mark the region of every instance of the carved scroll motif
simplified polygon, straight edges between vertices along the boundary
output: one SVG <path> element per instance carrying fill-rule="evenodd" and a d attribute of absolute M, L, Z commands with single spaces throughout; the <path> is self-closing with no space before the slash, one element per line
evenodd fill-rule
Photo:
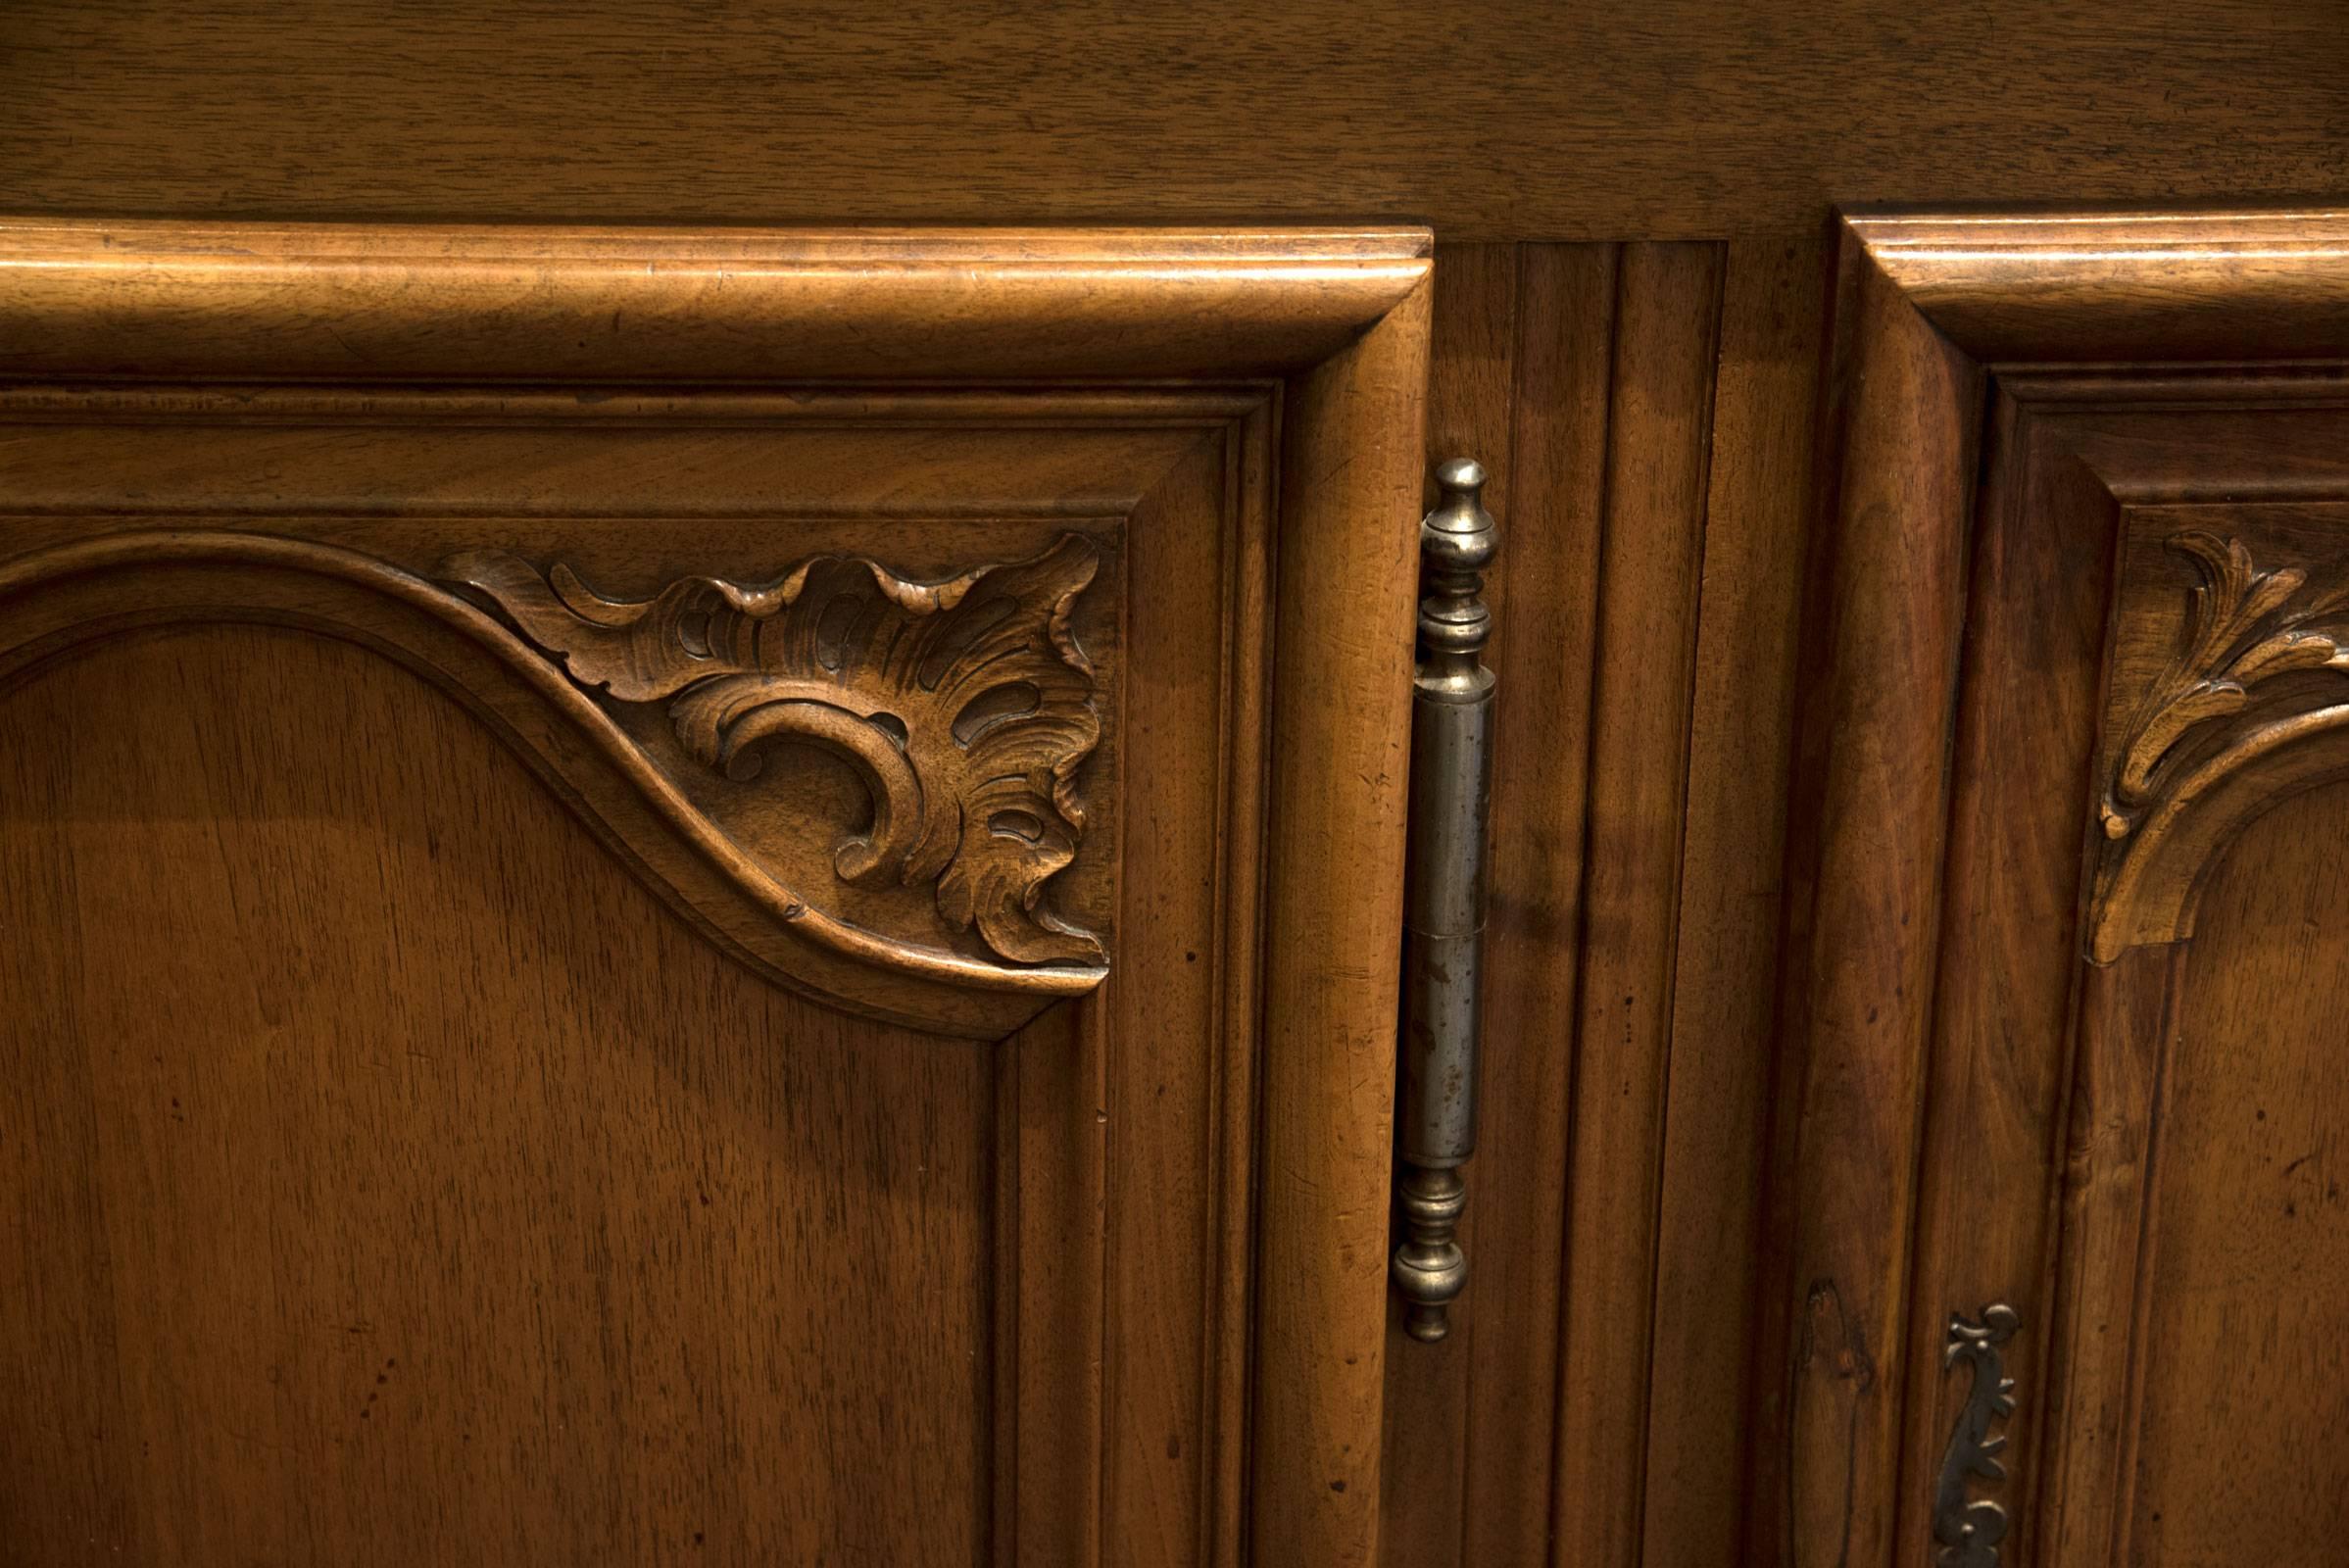
<path fill-rule="evenodd" d="M 2005 1507 L 1995 1500 L 1969 1498 L 1969 1478 L 1995 1484 L 2005 1481 L 2006 1471 L 1997 1456 L 2008 1446 L 2005 1436 L 1991 1436 L 1991 1426 L 2013 1414 L 2015 1382 L 2004 1375 L 2001 1348 L 2017 1331 L 2021 1319 L 2013 1307 L 2000 1303 L 1986 1306 L 1979 1324 L 1953 1314 L 1944 1355 L 1944 1369 L 1964 1361 L 1972 1373 L 1968 1396 L 1953 1428 L 1937 1486 L 1933 1525 L 1940 1568 L 1997 1568 L 1999 1547 L 2010 1523 Z"/>
<path fill-rule="evenodd" d="M 2297 567 L 2259 570 L 2243 543 L 2192 529 L 2171 537 L 2168 546 L 2194 561 L 2204 580 L 2194 592 L 2189 646 L 2157 682 L 2127 730 L 2100 812 L 2104 835 L 2113 841 L 2128 838 L 2180 768 L 2185 741 L 2202 727 L 2246 710 L 2260 685 L 2287 671 L 2317 669 L 2349 670 L 2343 628 L 2321 630 L 2314 623 L 2340 618 L 2349 608 L 2349 584 L 2302 597 L 2306 573 Z"/>
<path fill-rule="evenodd" d="M 507 551 L 466 552 L 444 563 L 443 575 L 483 592 L 580 685 L 625 704 L 661 702 L 689 756 L 738 782 L 754 778 L 770 744 L 811 745 L 844 760 L 864 781 L 872 801 L 870 826 L 837 846 L 836 874 L 855 886 L 934 884 L 937 910 L 954 930 L 976 929 L 993 952 L 1019 964 L 1100 963 L 1101 941 L 1038 906 L 1043 884 L 1072 861 L 1086 820 L 1071 780 L 1100 738 L 1093 669 L 1069 632 L 1071 606 L 1098 569 L 1096 547 L 1073 533 L 1031 561 L 980 566 L 942 583 L 909 582 L 867 559 L 816 557 L 765 587 L 689 576 L 641 603 L 604 599 L 562 563 L 544 571 Z"/>
<path fill-rule="evenodd" d="M 2261 569 L 2242 541 L 2192 529 L 2170 537 L 2168 546 L 2192 561 L 2202 581 L 2193 591 L 2184 648 L 2163 667 L 2107 753 L 2098 816 L 2104 839 L 2089 909 L 2088 953 L 2096 962 L 2109 962 L 2133 942 L 2175 940 L 2185 931 L 2195 875 L 2231 817 L 2212 814 L 2213 805 L 2244 771 L 2304 751 L 2310 738 L 2349 725 L 2349 707 L 2323 697 L 2325 677 L 2349 672 L 2349 583 L 2313 591 L 2299 566 Z"/>

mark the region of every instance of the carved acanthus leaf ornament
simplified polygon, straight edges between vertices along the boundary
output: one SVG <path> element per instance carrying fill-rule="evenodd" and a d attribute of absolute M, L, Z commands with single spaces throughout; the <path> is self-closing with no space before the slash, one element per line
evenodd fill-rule
<path fill-rule="evenodd" d="M 2305 595 L 2306 573 L 2298 567 L 2260 570 L 2243 542 L 2190 529 L 2173 536 L 2168 546 L 2194 561 L 2204 581 L 2194 591 L 2188 646 L 2154 685 L 2124 734 L 2100 813 L 2103 831 L 2110 840 L 2127 839 L 2178 770 L 2185 741 L 2200 728 L 2245 710 L 2259 686 L 2288 671 L 2322 669 L 2349 671 L 2349 630 L 2337 624 L 2349 607 L 2349 583 Z"/>
<path fill-rule="evenodd" d="M 1071 606 L 1098 570 L 1096 546 L 1072 533 L 1030 561 L 980 566 L 942 582 L 912 582 L 866 559 L 827 556 L 806 562 L 769 586 L 748 586 L 702 575 L 677 580 L 642 603 L 605 599 L 563 563 L 544 571 L 509 551 L 472 551 L 446 562 L 443 574 L 487 594 L 533 643 L 558 659 L 575 683 L 624 704 L 662 703 L 690 757 L 739 782 L 754 778 L 769 744 L 812 745 L 842 759 L 863 779 L 871 798 L 870 826 L 838 845 L 833 866 L 855 886 L 934 884 L 937 910 L 954 930 L 972 929 L 1001 957 L 1024 964 L 1100 963 L 1101 942 L 1039 906 L 1042 885 L 1072 861 L 1086 821 L 1072 779 L 1101 737 L 1093 669 L 1070 633 Z"/>

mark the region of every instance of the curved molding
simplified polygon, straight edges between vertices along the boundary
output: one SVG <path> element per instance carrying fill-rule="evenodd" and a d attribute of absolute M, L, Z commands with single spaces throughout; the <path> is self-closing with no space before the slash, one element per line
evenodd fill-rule
<path fill-rule="evenodd" d="M 856 1011 L 944 1032 L 998 1039 L 1057 998 L 1091 991 L 1106 973 L 1094 942 L 1091 960 L 1018 965 L 873 930 L 822 906 L 821 890 L 789 886 L 719 825 L 562 662 L 447 586 L 348 549 L 271 535 L 193 530 L 124 532 L 45 549 L 0 564 L 0 689 L 43 662 L 142 624 L 252 621 L 298 626 L 382 651 L 448 690 L 490 722 L 642 875 L 704 931 L 786 985 Z M 856 734 L 854 690 L 802 677 L 794 695 L 737 704 L 734 711 L 692 679 L 680 688 L 698 734 L 707 709 L 720 760 L 746 766 L 758 747 L 795 734 L 855 756 L 867 778 L 884 777 L 890 816 L 859 848 L 845 845 L 835 865 L 863 872 L 932 863 L 938 842 L 927 830 L 908 839 L 905 822 L 942 823 L 941 803 L 915 799 L 931 781 L 908 785 L 874 745 L 876 708 L 865 705 L 865 734 Z M 944 586 L 898 585 L 937 629 L 955 624 L 949 605 L 1042 596 L 1058 611 L 1091 574 L 1091 546 L 1072 535 L 1031 563 L 976 570 Z M 599 628 L 613 637 L 675 635 L 699 624 L 680 609 L 725 603 L 727 587 L 692 579 L 642 607 L 581 598 L 618 624 Z M 899 582 L 871 564 L 819 560 L 794 574 L 803 592 L 730 590 L 747 607 L 773 606 L 764 619 L 743 609 L 738 645 L 758 650 L 766 626 L 803 627 L 787 611 L 829 572 Z M 1027 893 L 1066 860 L 1035 844 L 1008 855 L 990 840 L 966 869 L 972 911 L 1033 872 Z M 1046 773 L 1094 734 L 1088 718 L 1055 717 Z M 576 635 L 591 665 L 621 645 Z M 511 586 L 518 565 L 482 560 L 471 564 Z M 955 774 L 990 803 L 1002 779 Z M 754 667 L 716 680 L 790 680 Z M 930 690 L 923 718 L 956 715 Z M 948 862 L 973 855 L 958 834 Z M 571 608 L 544 582 L 549 604 Z"/>
<path fill-rule="evenodd" d="M 771 230 L 325 224 L 2 218 L 0 248 L 18 264 L 0 270 L 0 369 L 22 374 L 294 378 L 638 379 L 751 380 L 1254 376 L 1300 370 L 1342 350 L 1429 279 L 1433 238 L 1425 228 Z"/>
<path fill-rule="evenodd" d="M 2090 920 L 2090 955 L 2099 963 L 2113 962 L 2131 947 L 2179 941 L 2193 936 L 2196 897 L 2208 871 L 2227 844 L 2255 819 L 2297 794 L 2349 777 L 2349 705 L 2334 704 L 2257 727 L 2178 778 L 2168 795 L 2143 820 L 2132 851 L 2121 858 L 2094 895 Z"/>
<path fill-rule="evenodd" d="M 1978 529 L 2013 525 L 1982 511 L 1985 455 L 2005 458 L 2025 406 L 1988 395 L 2030 369 L 2034 401 L 2060 380 L 2100 383 L 2080 409 L 2178 398 L 2191 373 L 2289 392 L 2313 361 L 2349 361 L 2349 212 L 2277 210 L 2198 213 L 1869 211 L 1844 218 L 1834 279 L 1834 328 L 1823 386 L 1803 687 L 1788 833 L 1781 1030 L 1800 1047 L 1788 1124 L 1802 1130 L 1789 1156 L 1785 1285 L 1761 1330 L 1756 1365 L 1787 1367 L 1786 1449 L 1756 1473 L 1753 1555 L 1767 1555 L 1793 1533 L 1807 1557 L 1879 1563 L 1913 1549 L 1915 1501 L 1892 1506 L 1923 1429 L 1899 1380 L 1855 1379 L 1851 1368 L 1889 1365 L 1912 1338 L 1912 1306 L 1937 1297 L 1950 1257 L 1911 1243 L 1945 1200 L 1917 1178 L 1955 1120 L 1919 1114 L 1947 1046 L 1939 1026 L 1954 803 L 1979 797 L 1980 781 L 1951 767 L 1962 717 Z M 2102 838 L 2044 864 L 2064 908 L 2097 898 Z M 1822 1281 L 1833 1282 L 1838 1333 L 1805 1338 Z M 2329 748 L 2304 737 L 2279 754 L 2305 774 Z M 2131 834 L 2185 847 L 2143 809 Z M 2226 797 L 2266 773 L 2248 761 L 2216 787 Z M 2064 805 L 2073 813 L 2106 787 L 2103 771 Z M 2092 736 L 2073 735 L 2086 767 Z"/>
<path fill-rule="evenodd" d="M 2333 635 L 2311 625 L 2340 615 L 2349 604 L 2349 584 L 2303 597 L 2306 573 L 2297 567 L 2261 570 L 2242 542 L 2189 529 L 2173 536 L 2167 546 L 2193 561 L 2204 580 L 2193 592 L 2189 644 L 2148 694 L 2123 739 L 2100 814 L 2104 834 L 2115 842 L 2130 836 L 2142 811 L 2161 798 L 2188 737 L 2248 708 L 2255 689 L 2278 675 L 2305 668 L 2349 671 L 2349 653 Z M 2250 755 L 2258 746 L 2245 741 L 2221 753 L 2221 758 Z"/>
<path fill-rule="evenodd" d="M 1969 356 L 1994 364 L 2161 363 L 2337 360 L 2349 354 L 2349 209 L 2282 207 L 2196 212 L 2131 210 L 1981 213 L 1889 210 L 1853 212 L 1844 219 L 1847 234 L 1903 298 Z"/>
<path fill-rule="evenodd" d="M 2311 588 L 2301 567 L 2262 569 L 2242 541 L 2192 528 L 2169 537 L 2168 547 L 2193 562 L 2203 581 L 2192 592 L 2184 647 L 2153 683 L 2110 753 L 2099 821 L 2105 839 L 2088 921 L 2091 956 L 2109 963 L 2128 946 L 2190 936 L 2192 893 L 2215 853 L 2240 828 L 2278 800 L 2330 777 L 2338 765 L 2330 746 L 2308 745 L 2349 726 L 2349 706 L 2327 703 L 2307 683 L 2281 680 L 2292 673 L 2349 674 L 2349 583 Z"/>
<path fill-rule="evenodd" d="M 114 221 L 0 219 L 0 369 L 18 380 L 18 423 L 116 423 L 138 460 L 51 489 L 12 537 L 100 532 L 62 555 L 0 564 L 0 675 L 148 619 L 280 622 L 378 649 L 464 701 L 689 921 L 780 980 L 876 1017 L 1000 1040 L 1053 1002 L 1100 985 L 1098 964 L 1012 965 L 940 924 L 929 889 L 842 884 L 837 852 L 858 786 L 834 765 L 776 756 L 748 787 L 687 755 L 662 700 L 630 704 L 588 689 L 476 592 L 428 580 L 465 519 L 495 515 L 527 532 L 535 567 L 672 558 L 681 540 L 764 538 L 793 516 L 837 529 L 914 518 L 1098 531 L 1107 566 L 1214 560 L 1216 619 L 1101 613 L 1103 743 L 1081 774 L 1094 821 L 1059 901 L 1120 955 L 1210 982 L 1202 1008 L 1170 1015 L 1143 973 L 1021 1044 L 1012 1127 L 1020 1159 L 1102 1161 L 1097 1080 L 1142 1086 L 1167 1052 L 1216 1063 L 1197 1084 L 1228 1154 L 1210 1186 L 1231 1195 L 1202 1243 L 1226 1280 L 1199 1345 L 1207 1396 L 1199 1532 L 1216 1553 L 1280 1562 L 1369 1561 L 1378 1547 L 1379 1411 L 1385 1386 L 1386 1264 L 1407 769 L 1410 640 L 1348 630 L 1409 625 L 1422 487 L 1433 265 L 1425 227 L 792 232 Z M 1003 1539 L 1058 1541 L 1141 1417 L 1100 1398 L 1102 1367 L 1151 1353 L 1141 1328 L 1114 1320 L 1085 1344 L 1056 1345 L 1029 1391 L 1068 1389 L 1106 1412 L 1081 1443 L 1021 1416 L 1017 1496 L 997 1521 Z M 1227 835 L 1238 851 L 1172 904 L 1130 874 L 1160 782 L 1136 774 L 1127 714 L 1205 726 L 1178 760 L 1210 770 L 1170 850 Z M 1015 1230 L 1047 1241 L 1013 1297 L 1151 1203 L 1148 1182 L 1076 1184 L 1068 1225 L 1032 1203 Z M 298 492 L 259 484 L 251 455 L 291 405 L 362 431 Z M 246 533 L 103 535 L 115 527 L 299 530 L 323 518 L 335 537 L 407 541 L 400 565 Z M 538 445 L 552 427 L 710 432 L 710 463 L 643 462 L 633 439 Z M 1218 661 L 1125 683 L 1102 653 L 1129 631 L 1136 648 L 1218 648 Z M 887 908 L 942 944 L 914 955 L 848 916 Z M 821 719 L 879 770 L 888 760 L 848 720 Z M 765 432 L 740 461 L 714 457 L 721 430 Z M 880 472 L 856 449 L 915 432 Z M 587 580 L 605 591 L 657 597 L 660 579 Z M 72 456 L 37 433 L 19 445 L 47 465 Z M 1226 448 L 1214 471 L 1194 431 L 1213 424 Z M 139 475 L 170 471 L 171 493 L 137 494 Z M 800 448 L 790 423 L 840 432 Z M 810 785 L 797 804 L 774 781 L 788 771 Z M 1109 553 L 1111 531 L 1132 527 L 1136 553 Z M 626 470 L 692 471 L 682 488 Z M 776 838 L 795 811 L 822 830 Z"/>
<path fill-rule="evenodd" d="M 1015 564 L 978 567 L 938 585 L 909 582 L 872 561 L 829 556 L 803 563 L 771 586 L 751 588 L 707 577 L 684 577 L 641 604 L 603 599 L 561 563 L 545 573 L 507 551 L 469 552 L 443 563 L 442 575 L 482 591 L 581 685 L 626 703 L 665 702 L 678 738 L 694 760 L 743 782 L 759 773 L 762 749 L 778 741 L 815 746 L 847 760 L 864 779 L 874 807 L 869 830 L 841 844 L 834 860 L 841 880 L 860 886 L 935 884 L 938 911 L 959 931 L 976 926 L 991 950 L 1016 964 L 1102 963 L 1101 942 L 1038 907 L 1040 886 L 1072 861 L 1085 823 L 1072 776 L 1100 738 L 1092 668 L 1068 632 L 1071 607 L 1097 570 L 1095 546 L 1071 533 L 1043 555 Z"/>

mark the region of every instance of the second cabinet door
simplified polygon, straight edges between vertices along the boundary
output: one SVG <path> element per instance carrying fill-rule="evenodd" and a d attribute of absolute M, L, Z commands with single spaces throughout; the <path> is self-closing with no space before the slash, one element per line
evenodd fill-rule
<path fill-rule="evenodd" d="M 2305 1568 L 2337 1561 L 2349 1515 L 2349 388 L 2328 364 L 2348 355 L 2349 226 L 2323 214 L 1855 220 L 1844 240 L 1829 544 L 1805 756 L 1788 1040 L 1803 1053 L 1792 1279 L 1781 1329 L 1793 1377 L 1787 1460 L 1756 1494 L 1797 1560 L 2151 1568 L 2251 1562 Z"/>

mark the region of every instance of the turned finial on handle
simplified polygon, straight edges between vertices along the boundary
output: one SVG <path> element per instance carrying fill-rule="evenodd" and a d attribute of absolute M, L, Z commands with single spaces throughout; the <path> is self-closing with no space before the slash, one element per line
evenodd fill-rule
<path fill-rule="evenodd" d="M 1467 1200 L 1464 1183 L 1456 1169 L 1406 1166 L 1398 1188 L 1398 1204 L 1406 1235 L 1394 1255 L 1392 1274 L 1397 1291 L 1409 1304 L 1404 1327 L 1411 1338 L 1432 1344 L 1448 1334 L 1448 1304 L 1461 1293 L 1467 1279 L 1467 1260 L 1454 1236 Z"/>
<path fill-rule="evenodd" d="M 1481 502 L 1487 470 L 1472 459 L 1452 459 L 1438 467 L 1439 503 L 1423 519 L 1420 536 L 1424 595 L 1419 608 L 1418 634 L 1425 649 L 1447 663 L 1471 662 L 1489 640 L 1492 616 L 1482 598 L 1484 570 L 1493 559 L 1497 543 L 1497 526 Z"/>

